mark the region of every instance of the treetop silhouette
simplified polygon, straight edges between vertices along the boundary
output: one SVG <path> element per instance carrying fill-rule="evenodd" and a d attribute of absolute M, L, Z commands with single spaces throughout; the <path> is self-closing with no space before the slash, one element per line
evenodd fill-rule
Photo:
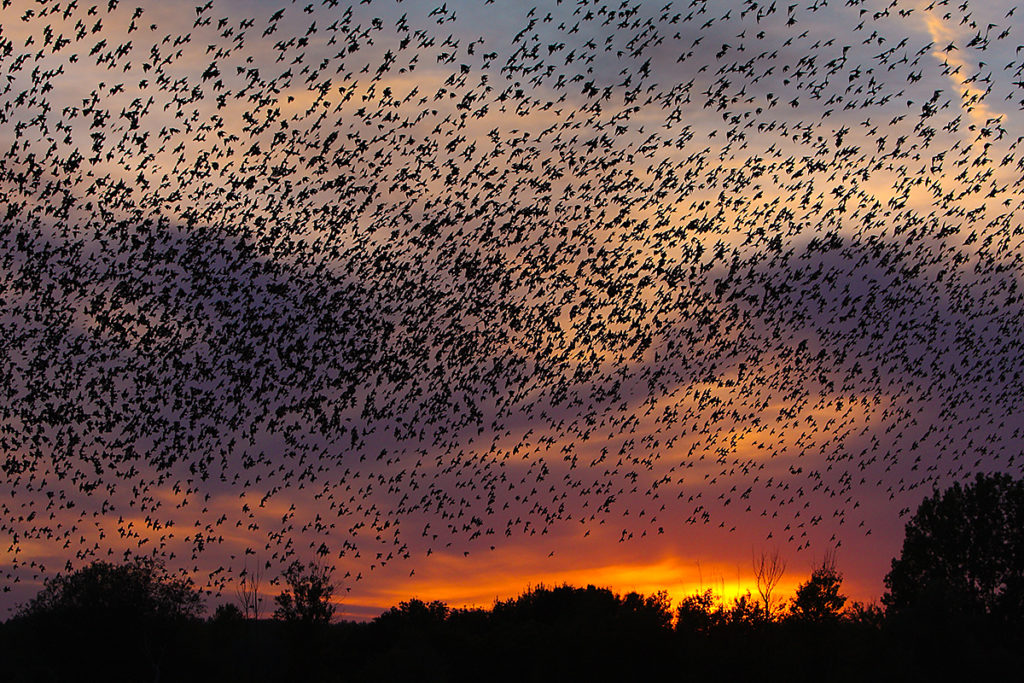
<path fill-rule="evenodd" d="M 306 565 L 299 561 L 294 561 L 285 572 L 283 577 L 288 587 L 275 598 L 276 608 L 274 614 L 275 619 L 287 622 L 309 624 L 330 623 L 336 607 L 331 601 L 335 587 L 331 580 L 332 569 L 313 563 Z"/>
<path fill-rule="evenodd" d="M 923 500 L 906 526 L 905 537 L 900 556 L 894 559 L 885 580 L 887 590 L 881 599 L 888 609 L 898 612 L 942 613 L 948 616 L 981 616 L 1020 623 L 1024 614 L 1024 480 L 1015 480 L 1004 474 L 978 475 L 973 482 L 963 485 L 957 483 L 942 492 L 937 491 Z"/>

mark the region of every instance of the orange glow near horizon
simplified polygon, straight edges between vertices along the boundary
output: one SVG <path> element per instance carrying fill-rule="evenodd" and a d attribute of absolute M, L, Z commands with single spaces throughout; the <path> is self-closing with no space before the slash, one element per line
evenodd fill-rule
<path fill-rule="evenodd" d="M 671 558 L 652 563 L 625 563 L 546 570 L 540 567 L 522 572 L 474 567 L 468 572 L 461 556 L 440 559 L 435 571 L 427 570 L 425 577 L 416 576 L 390 581 L 379 588 L 361 591 L 356 602 L 350 601 L 343 588 L 335 594 L 336 617 L 345 620 L 368 620 L 403 602 L 416 599 L 425 602 L 439 601 L 454 609 L 489 609 L 498 602 L 513 599 L 533 589 L 566 585 L 577 587 L 595 586 L 622 595 L 632 592 L 647 596 L 663 591 L 667 593 L 673 612 L 683 598 L 710 590 L 718 601 L 728 607 L 736 599 L 749 593 L 751 599 L 761 602 L 751 568 L 718 562 L 703 563 Z M 787 571 L 773 591 L 772 598 L 775 608 L 788 603 L 809 575 L 792 569 Z M 261 618 L 272 616 L 275 591 L 263 585 Z M 854 601 L 872 602 L 871 598 L 864 598 L 844 583 L 844 592 L 848 597 L 848 604 Z M 221 602 L 232 602 L 233 594 L 224 592 Z"/>
<path fill-rule="evenodd" d="M 542 571 L 524 574 L 495 572 L 473 577 L 480 582 L 467 583 L 464 577 L 450 575 L 393 583 L 386 589 L 365 595 L 382 610 L 412 598 L 426 601 L 440 600 L 453 607 L 488 607 L 496 602 L 513 598 L 533 588 L 565 585 L 580 586 L 593 585 L 622 594 L 633 592 L 649 596 L 665 590 L 674 606 L 684 597 L 709 589 L 727 603 L 749 591 L 755 597 L 758 591 L 749 570 L 729 579 L 729 572 L 736 570 L 723 564 L 697 565 L 670 558 L 653 564 L 620 564 Z M 804 579 L 787 574 L 776 589 L 777 595 L 791 595 Z"/>
<path fill-rule="evenodd" d="M 599 541 L 590 549 L 581 544 L 565 543 L 579 554 L 557 552 L 552 556 L 541 556 L 515 549 L 503 549 L 468 557 L 460 553 L 437 553 L 417 563 L 412 573 L 407 564 L 369 575 L 354 585 L 336 579 L 337 618 L 349 620 L 367 620 L 407 600 L 440 601 L 452 608 L 491 608 L 497 602 L 516 598 L 532 588 L 568 585 L 578 587 L 593 585 L 622 595 L 633 592 L 648 596 L 665 591 L 674 610 L 683 598 L 709 590 L 726 606 L 747 593 L 755 600 L 759 598 L 749 550 L 744 554 L 740 540 L 730 548 L 710 548 L 691 556 L 666 552 L 656 557 L 644 557 L 617 543 L 610 549 Z M 789 603 L 800 585 L 809 579 L 812 568 L 821 563 L 809 555 L 788 558 L 786 571 L 772 593 L 772 600 L 776 609 Z M 879 597 L 876 586 L 868 586 L 852 576 L 844 579 L 841 592 L 852 602 L 874 603 Z M 272 604 L 274 588 L 265 592 L 267 604 Z M 839 557 L 839 570 L 844 571 L 843 557 Z"/>

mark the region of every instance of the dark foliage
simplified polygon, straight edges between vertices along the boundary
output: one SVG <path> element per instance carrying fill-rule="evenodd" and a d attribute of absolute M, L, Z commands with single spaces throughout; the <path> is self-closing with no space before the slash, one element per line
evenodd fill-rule
<path fill-rule="evenodd" d="M 374 620 L 378 627 L 385 631 L 391 631 L 397 634 L 418 631 L 425 631 L 444 623 L 451 613 L 450 608 L 444 603 L 440 601 L 434 601 L 426 603 L 418 599 L 412 599 L 386 611 Z"/>
<path fill-rule="evenodd" d="M 967 619 L 987 618 L 1018 629 L 1024 619 L 1024 482 L 1002 474 L 980 475 L 970 485 L 957 484 L 924 500 L 906 527 L 906 535 L 900 556 L 894 560 L 885 581 L 887 589 L 882 601 L 894 612 L 927 614 L 931 618 L 937 617 Z"/>
<path fill-rule="evenodd" d="M 907 656 L 923 667 L 932 665 L 940 670 L 958 658 L 967 678 L 984 679 L 1022 665 L 1017 652 L 1024 651 L 1024 482 L 1001 474 L 979 475 L 967 485 L 956 484 L 923 500 L 906 526 L 904 544 L 885 579 L 886 626 L 907 650 Z"/>
<path fill-rule="evenodd" d="M 702 592 L 695 593 L 682 599 L 676 610 L 676 628 L 679 632 L 708 637 L 723 628 L 729 621 L 730 614 L 726 611 L 725 607 L 718 602 L 712 590 L 708 589 Z"/>
<path fill-rule="evenodd" d="M 226 603 L 218 606 L 215 611 L 213 617 L 213 621 L 217 623 L 223 623 L 240 622 L 244 620 L 245 616 L 239 607 L 232 603 Z"/>
<path fill-rule="evenodd" d="M 307 566 L 298 561 L 294 561 L 285 572 L 284 577 L 288 587 L 275 598 L 276 608 L 274 614 L 275 619 L 290 623 L 313 624 L 330 623 L 335 607 L 331 601 L 335 588 L 331 580 L 331 573 L 327 568 L 314 564 Z"/>
<path fill-rule="evenodd" d="M 160 562 L 149 557 L 134 557 L 127 562 L 119 565 L 102 562 L 95 562 L 76 572 L 57 576 L 47 581 L 44 588 L 20 613 L 24 616 L 36 616 L 60 619 L 104 619 L 120 621 L 164 621 L 199 617 L 202 607 L 202 598 L 188 581 L 170 576 Z"/>
<path fill-rule="evenodd" d="M 793 618 L 805 621 L 823 622 L 840 619 L 847 598 L 840 593 L 842 577 L 831 562 L 826 561 L 822 566 L 813 570 L 810 579 L 798 587 L 793 601 L 792 610 Z"/>
<path fill-rule="evenodd" d="M 203 606 L 202 597 L 188 581 L 171 576 L 159 562 L 149 557 L 134 557 L 122 564 L 95 562 L 75 572 L 53 578 L 8 626 L 13 642 L 21 641 L 22 647 L 8 646 L 15 661 L 22 659 L 34 674 L 28 677 L 44 680 L 159 680 L 182 642 L 195 627 Z"/>

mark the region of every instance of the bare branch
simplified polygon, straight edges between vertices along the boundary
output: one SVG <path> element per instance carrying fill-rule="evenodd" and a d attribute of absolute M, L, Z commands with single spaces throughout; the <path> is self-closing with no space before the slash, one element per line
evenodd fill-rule
<path fill-rule="evenodd" d="M 759 557 L 752 555 L 752 562 L 756 585 L 764 606 L 764 613 L 766 620 L 771 620 L 773 616 L 773 592 L 785 572 L 786 562 L 781 556 L 780 551 L 776 549 L 769 553 L 763 550 Z"/>
<path fill-rule="evenodd" d="M 260 604 L 261 600 L 260 587 L 262 571 L 257 557 L 254 569 L 250 572 L 248 568 L 244 568 L 240 575 L 240 580 L 236 588 L 236 595 L 243 614 L 246 619 L 258 620 L 260 615 Z"/>

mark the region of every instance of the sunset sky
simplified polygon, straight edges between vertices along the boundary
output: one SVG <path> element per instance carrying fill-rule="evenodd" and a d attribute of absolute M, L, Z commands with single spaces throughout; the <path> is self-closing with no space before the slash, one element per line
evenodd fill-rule
<path fill-rule="evenodd" d="M 128 552 L 154 553 L 228 602 L 240 575 L 261 568 L 268 614 L 278 575 L 295 558 L 334 566 L 343 618 L 368 618 L 410 596 L 485 607 L 534 585 L 569 582 L 681 596 L 708 587 L 729 598 L 753 587 L 751 556 L 779 549 L 789 565 L 779 590 L 787 594 L 833 551 L 852 600 L 877 601 L 908 515 L 930 491 L 984 472 L 1021 473 L 1024 199 L 1022 19 L 1011 2 L 587 2 L 320 2 L 106 3 L 13 1 L 0 14 L 0 315 L 4 398 L 0 421 L 0 532 L 5 614 L 36 593 L 46 577 Z"/>

